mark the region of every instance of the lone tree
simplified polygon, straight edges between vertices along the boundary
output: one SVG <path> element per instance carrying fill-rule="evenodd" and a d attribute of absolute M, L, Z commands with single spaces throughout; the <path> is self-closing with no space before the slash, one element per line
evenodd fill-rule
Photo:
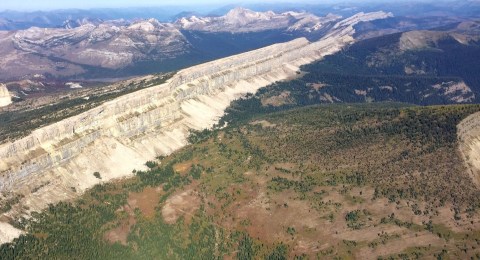
<path fill-rule="evenodd" d="M 98 172 L 94 172 L 93 174 L 96 178 L 101 179 L 102 179 L 100 173 Z"/>

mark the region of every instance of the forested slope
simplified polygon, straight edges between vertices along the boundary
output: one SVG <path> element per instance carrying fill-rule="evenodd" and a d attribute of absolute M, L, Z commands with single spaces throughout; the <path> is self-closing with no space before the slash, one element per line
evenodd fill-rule
<path fill-rule="evenodd" d="M 7 259 L 47 258 L 116 259 L 188 259 L 232 257 L 242 259 L 264 258 L 269 259 L 332 257 L 394 257 L 449 256 L 456 258 L 478 257 L 480 194 L 467 175 L 456 145 L 456 124 L 467 115 L 480 110 L 478 105 L 415 107 L 388 103 L 372 105 L 323 105 L 290 110 L 278 113 L 262 112 L 233 121 L 225 129 L 192 133 L 190 139 L 193 144 L 167 157 L 148 162 L 149 171 L 137 171 L 133 179 L 95 186 L 78 200 L 57 204 L 27 220 L 16 221 L 16 225 L 26 229 L 30 233 L 0 248 L 0 256 Z M 91 173 L 101 179 L 101 173 Z"/>

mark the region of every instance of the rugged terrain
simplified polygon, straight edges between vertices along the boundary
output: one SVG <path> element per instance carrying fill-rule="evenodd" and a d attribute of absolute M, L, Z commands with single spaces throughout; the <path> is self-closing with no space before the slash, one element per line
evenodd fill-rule
<path fill-rule="evenodd" d="M 20 30 L 10 29 L 6 24 L 4 31 L 0 31 L 0 55 L 4 57 L 0 63 L 0 78 L 1 82 L 32 80 L 43 84 L 48 88 L 49 82 L 60 80 L 66 82 L 82 80 L 114 78 L 143 75 L 151 73 L 167 72 L 263 47 L 276 43 L 286 42 L 302 36 L 314 42 L 324 36 L 340 19 L 354 15 L 342 8 L 321 10 L 311 9 L 294 9 L 297 11 L 270 11 L 258 12 L 239 7 L 225 12 L 221 15 L 194 15 L 190 12 L 179 13 L 178 19 L 171 21 L 137 18 L 152 14 L 153 10 L 143 10 L 143 14 L 134 8 L 129 14 L 119 10 L 90 10 L 90 19 L 87 11 L 77 10 L 69 14 L 66 10 L 60 11 L 55 15 L 44 17 L 42 13 L 28 14 L 4 12 L 4 16 L 21 22 L 32 17 L 41 16 L 26 23 L 32 26 Z M 426 17 L 390 16 L 383 21 L 363 21 L 357 24 L 355 38 L 362 39 L 398 32 L 421 29 L 426 30 L 464 21 L 469 19 L 451 15 L 440 18 L 434 15 Z M 351 10 L 369 10 L 373 8 L 363 6 Z M 119 14 L 123 14 L 125 19 L 117 19 Z M 58 19 L 65 19 L 60 27 Z M 58 25 L 48 25 L 49 21 Z"/>
<path fill-rule="evenodd" d="M 479 57 L 479 23 L 458 17 L 438 18 L 393 17 L 389 12 L 359 13 L 346 18 L 334 15 L 318 16 L 304 12 L 256 12 L 237 7 L 223 15 L 204 17 L 194 14 L 168 24 L 152 19 L 131 21 L 71 21 L 62 29 L 32 29 L 4 33 L 17 41 L 13 49 L 37 56 L 60 65 L 73 64 L 85 72 L 102 68 L 99 73 L 149 67 L 165 59 L 179 62 L 179 67 L 205 59 L 220 57 L 247 49 L 256 50 L 202 64 L 171 73 L 150 75 L 106 85 L 88 81 L 61 81 L 54 75 L 32 74 L 0 88 L 0 132 L 0 258 L 165 259 L 213 258 L 266 259 L 470 259 L 480 258 L 480 106 L 475 104 L 480 96 Z M 131 46 L 123 42 L 121 51 L 133 56 L 131 60 L 110 59 L 104 54 L 112 50 L 119 39 L 135 43 Z M 84 47 L 101 53 L 93 58 L 78 59 Z M 433 25 L 441 26 L 433 30 L 415 30 Z M 258 49 L 261 44 L 285 42 Z M 220 46 L 208 54 L 202 51 Z M 188 62 L 182 63 L 179 52 Z M 353 12 L 346 7 L 341 13 Z"/>
<path fill-rule="evenodd" d="M 260 88 L 269 84 L 296 76 L 300 66 L 334 53 L 353 41 L 354 25 L 359 22 L 388 17 L 388 13 L 376 12 L 377 13 L 360 14 L 337 24 L 320 41 L 312 42 L 302 38 L 193 67 L 178 72 L 164 84 L 140 90 L 101 104 L 87 111 L 52 124 L 36 129 L 26 137 L 5 143 L 0 146 L 0 179 L 4 216 L 15 219 L 20 215 L 42 209 L 48 204 L 71 198 L 100 182 L 131 175 L 131 169 L 140 167 L 145 161 L 161 154 L 168 154 L 186 144 L 189 129 L 202 129 L 213 126 L 231 101 L 247 93 L 253 93 Z M 95 177 L 92 172 L 102 172 L 102 179 Z"/>
<path fill-rule="evenodd" d="M 281 40 L 286 41 L 302 36 L 321 36 L 336 22 L 340 20 L 339 16 L 331 15 L 320 17 L 304 12 L 299 13 L 291 12 L 278 14 L 271 12 L 255 12 L 241 8 L 235 8 L 222 17 L 183 18 L 174 23 L 162 23 L 155 19 L 137 20 L 133 21 L 117 20 L 94 22 L 86 20 L 76 27 L 60 28 L 46 28 L 32 27 L 28 29 L 16 31 L 0 31 L 0 54 L 3 58 L 0 64 L 0 80 L 11 80 L 38 75 L 57 78 L 108 77 L 108 75 L 136 75 L 156 71 L 169 71 L 211 59 L 213 57 L 204 54 L 203 45 L 189 42 L 189 32 L 202 31 L 211 33 L 196 37 L 204 38 L 204 41 L 219 36 L 209 34 L 221 32 L 236 33 L 274 33 L 269 40 L 261 38 L 256 42 L 255 37 L 244 37 L 243 43 L 235 43 L 238 39 L 224 39 L 231 45 L 243 46 L 238 49 L 233 48 L 226 56 L 250 50 L 252 44 L 257 47 L 263 47 Z"/>
<path fill-rule="evenodd" d="M 106 22 L 96 25 L 90 23 L 71 29 L 58 29 L 33 27 L 23 31 L 6 31 L 0 32 L 0 53 L 3 58 L 1 64 L 0 76 L 3 80 L 19 78 L 26 76 L 33 77 L 36 73 L 45 76 L 68 77 L 84 74 L 90 68 L 101 68 L 113 70 L 126 67 L 134 62 L 150 59 L 159 61 L 180 56 L 186 53 L 191 47 L 179 30 L 170 24 L 162 24 L 152 19 L 134 23 L 126 26 L 118 25 L 113 22 Z"/>
<path fill-rule="evenodd" d="M 386 103 L 365 105 L 326 105 L 289 110 L 278 113 L 250 113 L 248 118 L 234 120 L 222 130 L 196 132 L 188 138 L 193 144 L 167 157 L 161 156 L 146 163 L 148 170 L 135 170 L 135 178 L 96 186 L 77 200 L 48 207 L 44 212 L 33 214 L 33 219 L 17 219 L 15 226 L 29 232 L 13 243 L 0 246 L 0 255 L 10 258 L 59 258 L 76 257 L 84 259 L 189 259 L 194 258 L 283 259 L 350 258 L 365 259 L 448 258 L 465 259 L 478 257 L 480 220 L 478 212 L 480 194 L 467 173 L 458 146 L 455 127 L 463 118 L 480 110 L 478 105 L 411 107 L 399 104 Z M 94 178 L 104 178 L 104 171 L 89 174 Z M 240 102 L 234 108 L 246 109 Z"/>
<path fill-rule="evenodd" d="M 477 59 L 480 53 L 478 22 L 462 22 L 444 30 L 418 31 L 413 31 L 382 36 L 360 41 L 343 50 L 320 61 L 302 68 L 306 75 L 287 84 L 279 84 L 276 88 L 276 92 L 289 91 L 291 98 L 301 98 L 302 102 L 311 104 L 331 102 L 364 102 L 393 101 L 424 105 L 466 103 L 477 103 L 480 96 L 480 78 L 477 72 L 480 68 Z M 305 97 L 302 93 L 310 89 L 310 95 Z"/>

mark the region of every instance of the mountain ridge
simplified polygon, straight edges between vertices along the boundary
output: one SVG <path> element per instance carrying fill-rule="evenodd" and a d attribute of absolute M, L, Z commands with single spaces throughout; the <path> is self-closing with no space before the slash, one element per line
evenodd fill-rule
<path fill-rule="evenodd" d="M 23 205 L 29 205 L 29 211 L 43 208 L 48 204 L 73 196 L 101 181 L 90 175 L 90 171 L 102 171 L 103 181 L 132 175 L 130 168 L 141 167 L 145 160 L 160 154 L 168 154 L 187 144 L 188 129 L 198 130 L 209 127 L 216 123 L 232 100 L 272 83 L 296 76 L 300 66 L 338 51 L 345 46 L 353 42 L 351 23 L 361 22 L 362 16 L 358 20 L 354 20 L 337 28 L 338 32 L 316 42 L 309 42 L 306 38 L 301 38 L 196 66 L 180 71 L 165 83 L 116 98 L 87 111 L 35 130 L 29 135 L 18 140 L 0 145 L 0 153 L 3 159 L 0 163 L 1 181 L 0 189 L 8 196 L 4 201 L 12 201 L 22 188 L 25 193 L 21 199 Z M 5 215 L 10 217 L 25 213 L 24 208 L 11 205 L 12 209 Z M 106 167 L 105 162 L 111 162 L 119 167 L 115 169 Z M 62 192 L 69 187 L 76 187 L 74 191 Z M 87 168 L 81 169 L 73 165 L 83 165 Z M 31 188 L 36 185 L 40 185 L 41 189 Z M 372 16 L 365 15 L 365 19 L 372 19 Z M 381 20 L 385 15 L 377 14 Z M 54 199 L 50 194 L 57 194 Z M 47 180 L 48 184 L 41 184 Z"/>
<path fill-rule="evenodd" d="M 79 27 L 70 26 L 68 21 L 64 29 L 32 27 L 26 30 L 12 31 L 0 31 L 0 53 L 4 58 L 0 63 L 0 79 L 5 80 L 23 78 L 38 74 L 53 77 L 75 77 L 79 75 L 87 75 L 89 71 L 96 68 L 113 71 L 118 70 L 124 70 L 143 62 L 174 63 L 173 59 L 194 54 L 196 46 L 190 44 L 181 30 L 197 30 L 181 24 L 182 18 L 175 23 L 164 23 L 152 18 L 127 22 L 123 20 L 99 21 L 84 20 L 79 22 Z M 193 16 L 189 19 L 200 24 L 210 20 L 216 29 L 210 32 L 248 33 L 275 30 L 290 32 L 297 31 L 301 34 L 306 35 L 336 21 L 340 18 L 332 15 L 322 18 L 306 13 L 294 13 L 276 14 L 270 11 L 262 13 L 241 8 L 237 8 L 230 11 L 227 15 L 220 17 L 197 18 Z M 309 20 L 298 23 L 302 19 Z"/>

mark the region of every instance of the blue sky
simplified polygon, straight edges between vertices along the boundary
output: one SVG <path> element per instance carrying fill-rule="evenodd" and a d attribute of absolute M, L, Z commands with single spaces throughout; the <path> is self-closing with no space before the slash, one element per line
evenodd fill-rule
<path fill-rule="evenodd" d="M 474 1 L 480 1 L 480 0 L 0 0 L 0 11 L 5 10 L 35 11 L 38 10 L 49 10 L 75 8 L 80 9 L 103 8 L 141 7 L 160 6 L 193 6 L 197 7 L 218 6 L 223 6 L 231 4 L 240 5 L 254 3 L 260 4 L 283 3 L 298 3 L 319 4 L 324 3 L 328 4 L 335 3 L 343 3 L 348 2 L 352 3 L 369 2 L 430 2 L 455 1 L 459 2 Z"/>
<path fill-rule="evenodd" d="M 264 3 L 287 2 L 318 3 L 320 1 L 310 0 L 292 0 L 288 1 L 270 0 L 224 0 L 204 0 L 200 1 L 190 0 L 0 0 L 0 10 L 26 10 L 30 11 L 37 10 L 47 10 L 58 9 L 73 8 L 86 9 L 99 7 L 100 8 L 134 7 L 151 6 L 180 6 L 197 5 L 195 6 L 204 5 L 222 5 L 244 3 Z"/>

